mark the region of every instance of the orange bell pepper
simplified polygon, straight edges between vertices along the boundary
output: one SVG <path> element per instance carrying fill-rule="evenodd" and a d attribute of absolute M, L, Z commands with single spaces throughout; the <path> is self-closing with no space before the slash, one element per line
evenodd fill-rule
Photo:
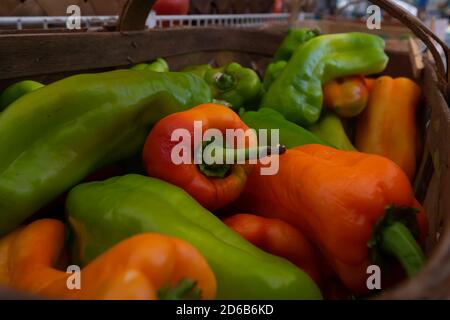
<path fill-rule="evenodd" d="M 271 219 L 249 214 L 238 214 L 224 219 L 224 223 L 254 245 L 267 252 L 285 258 L 309 274 L 319 287 L 322 281 L 320 271 L 320 265 L 313 246 L 309 242 L 299 231 L 282 220 L 276 219 Z"/>
<path fill-rule="evenodd" d="M 394 79 L 388 76 L 384 76 L 377 79 L 372 90 L 368 106 L 361 116 L 358 120 L 356 132 L 356 147 L 360 151 L 384 156 L 392 160 L 400 166 L 406 173 L 411 180 L 415 177 L 417 163 L 418 133 L 416 121 L 416 112 L 421 95 L 421 91 L 418 85 L 408 78 L 400 78 Z"/>
<path fill-rule="evenodd" d="M 175 130 L 184 129 L 190 134 L 192 140 L 189 144 L 193 153 L 197 153 L 201 146 L 205 147 L 205 141 L 193 141 L 195 136 L 194 121 L 201 121 L 202 133 L 209 129 L 216 129 L 223 135 L 222 140 L 226 141 L 226 129 L 232 129 L 245 131 L 249 129 L 236 113 L 226 106 L 215 104 L 204 104 L 183 112 L 171 114 L 157 123 L 150 133 L 144 147 L 143 157 L 146 170 L 149 175 L 166 181 L 185 190 L 203 206 L 211 211 L 221 208 L 237 199 L 244 188 L 251 167 L 247 164 L 228 164 L 224 162 L 220 164 L 196 164 L 193 160 L 189 163 L 175 163 L 172 158 L 172 152 L 176 146 L 186 141 L 172 141 L 172 135 Z M 230 154 L 235 159 L 248 159 L 250 154 L 260 155 L 260 151 L 257 147 L 256 134 L 248 134 L 244 146 L 254 148 L 253 153 L 248 149 L 226 149 L 223 145 L 221 150 L 224 158 Z M 239 142 L 234 140 L 235 145 Z M 193 154 L 188 156 L 193 158 Z"/>
<path fill-rule="evenodd" d="M 366 108 L 369 97 L 369 91 L 363 76 L 351 76 L 350 77 L 340 78 L 329 82 L 325 84 L 323 90 L 324 102 L 324 106 L 329 109 L 332 110 L 341 117 L 354 117 L 358 115 Z"/>
<path fill-rule="evenodd" d="M 86 266 L 80 273 L 81 289 L 68 289 L 67 282 L 71 274 L 54 268 L 54 264 L 62 252 L 64 241 L 64 224 L 58 220 L 42 219 L 15 231 L 0 240 L 0 283 L 16 289 L 47 297 L 71 299 L 136 299 L 141 300 L 193 298 L 214 299 L 216 291 L 215 277 L 206 261 L 194 247 L 181 240 L 158 234 L 141 234 L 120 242 Z"/>
<path fill-rule="evenodd" d="M 410 182 L 402 170 L 390 160 L 379 156 L 350 151 L 340 151 L 327 146 L 315 145 L 305 145 L 287 151 L 284 155 L 280 156 L 279 171 L 276 175 L 262 176 L 257 169 L 249 176 L 247 186 L 238 204 L 239 209 L 246 210 L 251 207 L 254 213 L 283 220 L 299 229 L 312 243 L 318 247 L 327 261 L 348 288 L 357 293 L 366 293 L 367 267 L 373 263 L 380 264 L 383 269 L 386 256 L 393 256 L 398 259 L 403 267 L 409 275 L 415 275 L 424 263 L 424 255 L 412 234 L 422 240 L 427 234 L 427 219 L 422 209 L 418 214 L 417 205 Z"/>

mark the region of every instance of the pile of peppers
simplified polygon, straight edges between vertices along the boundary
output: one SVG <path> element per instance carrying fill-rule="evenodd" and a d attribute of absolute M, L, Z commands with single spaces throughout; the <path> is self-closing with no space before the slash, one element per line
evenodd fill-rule
<path fill-rule="evenodd" d="M 48 298 L 65 299 L 136 299 L 141 300 L 250 299 L 348 299 L 368 297 L 377 292 L 367 286 L 368 268 L 372 265 L 380 266 L 383 289 L 419 273 L 425 262 L 424 250 L 428 229 L 426 212 L 414 196 L 412 184 L 420 157 L 420 141 L 416 118 L 421 96 L 420 88 L 412 79 L 381 76 L 388 63 L 383 38 L 363 33 L 322 35 L 316 30 L 294 28 L 289 31 L 261 80 L 257 72 L 236 62 L 220 66 L 207 64 L 187 66 L 179 72 L 170 71 L 169 63 L 162 58 L 125 69 L 95 74 L 79 74 L 48 84 L 27 80 L 12 84 L 0 96 L 0 285 Z M 212 129 L 216 135 L 186 142 L 180 132 L 192 138 L 199 133 Z M 243 133 L 244 143 L 239 144 L 236 136 L 222 145 L 230 130 Z M 279 165 L 272 174 L 261 174 L 275 158 Z M 66 271 L 68 266 L 79 266 L 79 279 Z M 268 135 L 264 141 L 257 132 L 275 130 L 278 136 Z M 215 161 L 206 160 L 203 150 L 209 150 Z M 174 154 L 178 155 L 186 161 L 174 161 Z"/>

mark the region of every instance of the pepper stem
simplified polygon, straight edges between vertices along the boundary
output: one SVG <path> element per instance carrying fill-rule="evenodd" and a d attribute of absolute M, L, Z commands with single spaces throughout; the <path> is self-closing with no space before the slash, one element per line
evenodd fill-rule
<path fill-rule="evenodd" d="M 212 152 L 216 156 L 221 157 L 224 163 L 230 160 L 234 162 L 241 160 L 242 161 L 256 160 L 261 158 L 265 156 L 276 155 L 280 155 L 286 152 L 286 146 L 279 145 L 275 147 L 266 146 L 240 149 L 218 148 L 214 148 Z"/>
<path fill-rule="evenodd" d="M 282 145 L 279 145 L 275 147 L 266 146 L 240 149 L 235 149 L 216 147 L 211 150 L 210 154 L 212 158 L 219 160 L 219 163 L 207 163 L 211 161 L 204 162 L 206 161 L 202 155 L 203 162 L 197 166 L 201 172 L 208 177 L 223 178 L 228 174 L 233 164 L 242 164 L 250 160 L 255 160 L 272 155 L 280 155 L 286 152 L 286 147 Z"/>
<path fill-rule="evenodd" d="M 216 84 L 217 88 L 221 91 L 227 91 L 233 89 L 236 85 L 236 80 L 234 76 L 230 74 L 219 72 L 214 77 Z"/>
<path fill-rule="evenodd" d="M 392 205 L 385 207 L 385 214 L 375 226 L 372 234 L 372 238 L 368 241 L 368 247 L 370 248 L 372 256 L 372 261 L 379 266 L 386 265 L 389 261 L 386 256 L 394 257 L 402 266 L 409 277 L 413 276 L 418 273 L 425 262 L 425 257 L 420 246 L 416 240 L 420 232 L 416 217 L 419 210 L 409 207 L 399 207 Z"/>
<path fill-rule="evenodd" d="M 410 230 L 401 222 L 395 222 L 383 229 L 381 236 L 381 249 L 386 253 L 396 258 L 400 263 L 408 275 L 411 277 L 417 274 L 423 266 L 425 262 L 425 257 L 420 247 L 414 238 Z"/>
<path fill-rule="evenodd" d="M 182 279 L 174 288 L 169 285 L 162 288 L 158 291 L 158 300 L 201 300 L 201 290 L 197 286 L 196 281 L 189 279 Z"/>

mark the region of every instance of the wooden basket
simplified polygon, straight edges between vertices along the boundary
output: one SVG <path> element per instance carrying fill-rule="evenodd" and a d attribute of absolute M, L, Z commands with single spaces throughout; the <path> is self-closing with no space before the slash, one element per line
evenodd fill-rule
<path fill-rule="evenodd" d="M 213 61 L 219 64 L 227 63 L 233 60 L 252 67 L 262 73 L 286 33 L 278 31 L 264 30 L 245 30 L 214 28 L 185 28 L 154 30 L 143 30 L 147 14 L 154 1 L 144 0 L 129 0 L 125 7 L 118 26 L 119 31 L 91 33 L 28 34 L 0 35 L 0 90 L 15 81 L 26 78 L 46 82 L 57 80 L 74 73 L 105 71 L 165 56 L 173 69 L 178 69 L 190 64 L 207 63 Z M 444 51 L 448 62 L 450 51 L 433 33 L 418 20 L 397 7 L 390 0 L 371 0 L 374 4 L 378 5 L 400 20 L 419 38 L 428 46 L 434 60 L 425 59 L 423 71 L 417 81 L 421 84 L 424 94 L 424 109 L 420 120 L 425 140 L 422 162 L 415 183 L 415 190 L 418 198 L 424 205 L 429 217 L 430 225 L 430 236 L 428 242 L 428 262 L 418 276 L 402 283 L 397 287 L 385 291 L 377 298 L 384 299 L 431 299 L 450 298 L 450 113 L 447 103 L 450 79 L 437 48 L 439 44 Z M 411 63 L 405 63 L 405 57 L 394 51 L 388 51 L 391 60 L 386 74 L 413 76 Z M 405 66 L 401 70 L 395 67 L 399 65 Z M 12 296 L 4 294 L 6 298 Z"/>

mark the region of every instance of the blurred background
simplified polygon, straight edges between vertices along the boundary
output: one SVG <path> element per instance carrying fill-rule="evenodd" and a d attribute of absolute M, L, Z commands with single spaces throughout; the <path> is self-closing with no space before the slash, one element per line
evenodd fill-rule
<path fill-rule="evenodd" d="M 159 0 L 147 22 L 147 27 L 152 28 L 186 26 L 223 25 L 241 27 L 255 27 L 284 22 L 288 20 L 329 22 L 354 23 L 363 23 L 370 2 L 363 0 Z M 83 30 L 103 29 L 113 28 L 117 21 L 117 17 L 127 0 L 0 0 L 0 30 L 47 29 L 53 29 L 64 28 L 68 5 L 78 5 L 81 10 L 83 26 Z M 434 32 L 450 44 L 450 30 L 449 26 L 450 10 L 450 0 L 392 0 L 427 23 Z M 388 15 L 383 14 L 384 26 L 391 28 L 385 33 L 386 37 L 399 35 L 395 27 L 401 27 L 399 23 L 392 19 Z"/>

